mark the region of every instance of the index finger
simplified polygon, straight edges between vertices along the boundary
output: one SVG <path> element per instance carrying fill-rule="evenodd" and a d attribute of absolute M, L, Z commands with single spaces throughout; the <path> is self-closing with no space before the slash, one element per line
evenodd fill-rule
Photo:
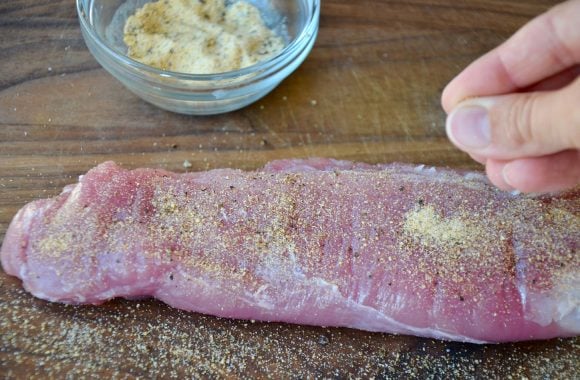
<path fill-rule="evenodd" d="M 558 5 L 529 22 L 504 43 L 474 62 L 449 83 L 443 92 L 442 99 L 443 107 L 448 113 L 460 102 L 467 98 L 507 94 L 523 89 L 539 82 L 580 62 L 580 0 L 571 0 Z"/>

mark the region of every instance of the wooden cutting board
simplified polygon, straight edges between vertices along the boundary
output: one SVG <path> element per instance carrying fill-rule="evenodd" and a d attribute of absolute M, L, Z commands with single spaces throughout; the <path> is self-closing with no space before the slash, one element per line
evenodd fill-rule
<path fill-rule="evenodd" d="M 403 161 L 466 168 L 480 168 L 448 143 L 444 133 L 444 114 L 439 106 L 440 92 L 448 81 L 473 59 L 500 43 L 527 21 L 556 2 L 548 1 L 441 0 L 383 1 L 323 0 L 320 35 L 312 54 L 302 66 L 269 96 L 242 111 L 214 117 L 188 117 L 162 111 L 139 100 L 99 67 L 82 42 L 73 0 L 15 0 L 0 2 L 0 239 L 17 209 L 32 200 L 54 195 L 95 164 L 112 159 L 128 168 L 144 166 L 163 168 L 179 172 L 224 167 L 254 169 L 275 158 L 323 156 L 370 162 Z M 23 290 L 19 281 L 0 272 L 0 376 L 10 378 L 127 378 L 196 377 L 219 378 L 413 378 L 572 378 L 580 373 L 580 339 L 482 346 L 357 331 L 226 320 L 178 311 L 153 300 L 132 301 L 116 300 L 101 306 L 75 307 L 38 301 Z"/>

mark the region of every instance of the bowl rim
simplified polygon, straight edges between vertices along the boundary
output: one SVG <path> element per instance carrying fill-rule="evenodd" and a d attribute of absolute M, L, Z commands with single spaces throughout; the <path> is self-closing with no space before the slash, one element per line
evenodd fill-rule
<path fill-rule="evenodd" d="M 250 66 L 237 70 L 219 73 L 207 74 L 196 74 L 179 72 L 159 69 L 149 65 L 142 63 L 116 51 L 94 30 L 87 18 L 90 14 L 94 0 L 75 0 L 77 13 L 81 26 L 100 47 L 110 56 L 114 59 L 123 63 L 135 69 L 147 72 L 154 75 L 158 75 L 162 77 L 182 80 L 201 81 L 209 81 L 235 79 L 253 74 L 257 72 L 266 71 L 280 62 L 288 55 L 301 47 L 301 43 L 307 36 L 310 32 L 312 25 L 319 22 L 319 17 L 318 17 L 321 0 L 306 0 L 311 2 L 312 6 L 308 15 L 308 19 L 298 35 L 278 53 L 266 60 L 258 62 Z"/>

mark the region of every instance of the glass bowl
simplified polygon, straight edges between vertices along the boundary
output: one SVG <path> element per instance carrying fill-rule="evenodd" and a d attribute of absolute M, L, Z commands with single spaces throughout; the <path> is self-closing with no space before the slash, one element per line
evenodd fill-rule
<path fill-rule="evenodd" d="M 126 56 L 127 48 L 123 41 L 123 30 L 126 19 L 149 0 L 75 0 L 82 33 L 89 50 L 100 64 L 131 91 L 146 101 L 167 110 L 185 114 L 206 115 L 223 113 L 239 109 L 260 99 L 271 91 L 303 62 L 313 47 L 318 31 L 320 8 L 320 0 L 245 0 L 258 7 L 267 26 L 285 39 L 286 44 L 284 49 L 269 59 L 239 70 L 215 74 L 189 74 L 162 70 L 141 63 Z"/>

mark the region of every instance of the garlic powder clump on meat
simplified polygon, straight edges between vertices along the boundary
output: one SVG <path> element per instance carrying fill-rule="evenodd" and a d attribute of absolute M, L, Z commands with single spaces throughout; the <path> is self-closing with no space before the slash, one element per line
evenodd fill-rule
<path fill-rule="evenodd" d="M 284 39 L 267 27 L 258 8 L 244 1 L 239 1 L 227 5 L 225 0 L 160 0 L 156 2 L 146 4 L 127 19 L 124 29 L 124 41 L 128 48 L 128 56 L 142 63 L 164 70 L 195 74 L 209 74 L 227 72 L 247 67 L 269 58 L 284 48 Z"/>

